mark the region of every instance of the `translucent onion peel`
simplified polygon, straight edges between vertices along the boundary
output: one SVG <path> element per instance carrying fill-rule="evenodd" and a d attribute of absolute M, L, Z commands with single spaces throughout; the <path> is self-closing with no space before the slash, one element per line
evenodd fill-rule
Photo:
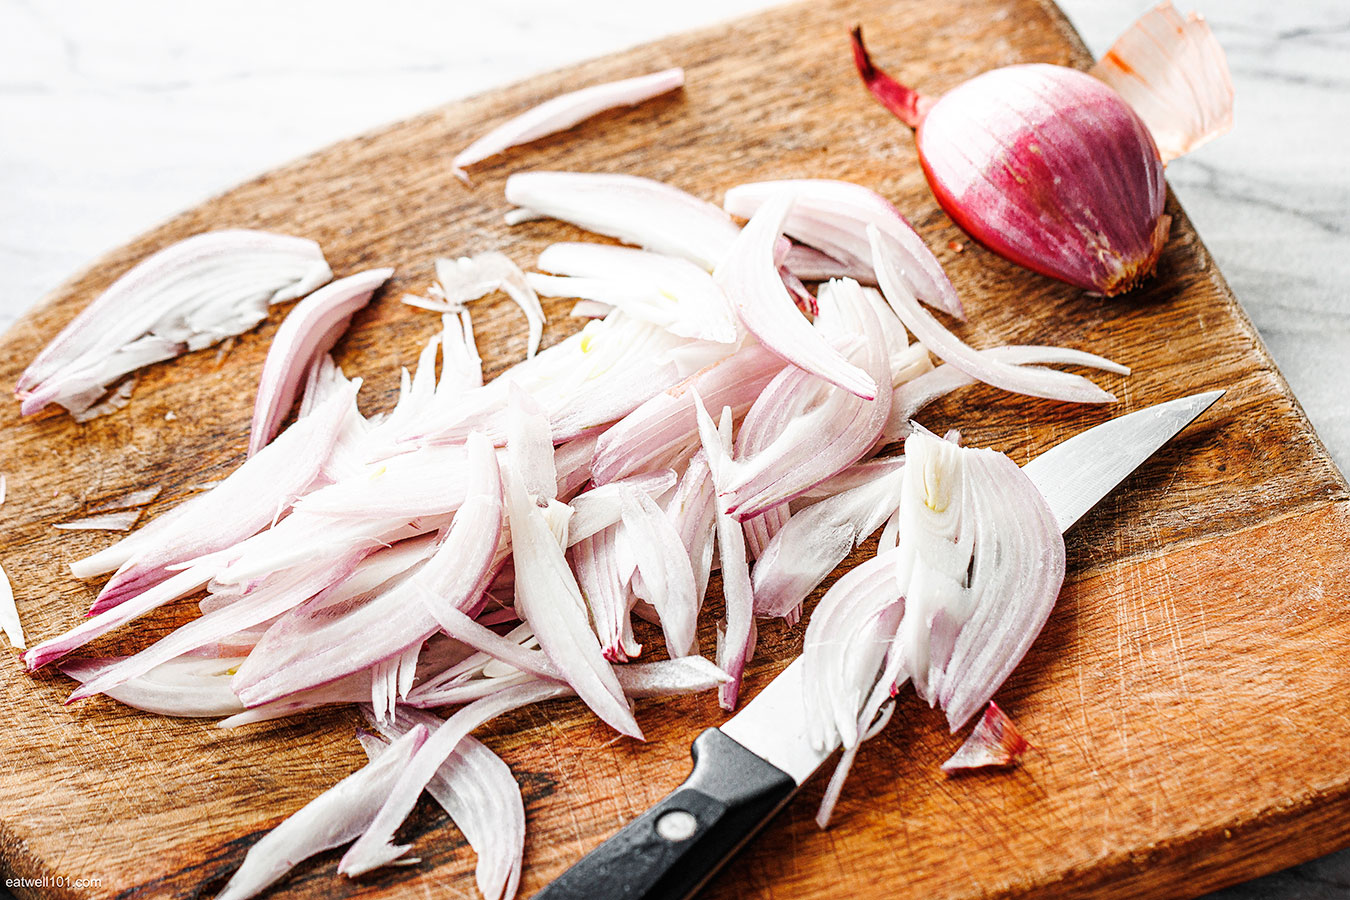
<path fill-rule="evenodd" d="M 949 774 L 989 767 L 1008 767 L 1016 764 L 1029 745 L 1012 721 L 995 702 L 991 701 L 971 734 L 954 755 L 941 765 L 941 770 Z"/>
<path fill-rule="evenodd" d="M 1108 297 L 1128 291 L 1153 273 L 1168 233 L 1160 133 L 1171 149 L 1196 145 L 1226 127 L 1232 95 L 1224 56 L 1201 22 L 1189 27 L 1167 9 L 1149 15 L 1120 41 L 1121 54 L 1104 60 L 1097 72 L 1105 81 L 1063 66 L 1040 64 L 1010 66 L 981 74 L 934 100 L 900 84 L 872 64 L 857 28 L 853 33 L 854 58 L 861 77 L 878 100 L 916 131 L 916 146 L 927 180 L 942 208 L 977 241 L 1019 265 Z M 1124 76 L 1137 62 L 1144 67 L 1134 78 Z M 1128 97 L 1107 86 L 1120 84 Z"/>
<path fill-rule="evenodd" d="M 392 267 L 367 271 L 343 278 L 321 288 L 303 300 L 292 309 L 276 332 L 264 363 L 253 414 L 248 453 L 252 456 L 276 435 L 289 412 L 302 386 L 310 380 L 314 369 L 346 330 L 353 315 L 367 304 L 375 291 L 393 275 Z"/>
<path fill-rule="evenodd" d="M 1150 130 L 1164 162 L 1185 155 L 1231 129 L 1234 91 L 1224 53 L 1202 15 L 1192 12 L 1183 20 L 1169 0 L 1164 0 L 1123 33 L 1090 72 L 1116 90 L 1142 118 Z"/>
<path fill-rule="evenodd" d="M 457 155 L 452 162 L 453 172 L 468 184 L 467 167 L 511 148 L 569 128 L 601 112 L 618 107 L 635 105 L 679 88 L 684 84 L 684 69 L 674 68 L 642 76 L 595 85 L 555 97 L 501 124 L 475 141 Z"/>
<path fill-rule="evenodd" d="M 130 269 L 89 305 L 45 347 L 22 374 L 14 390 L 26 416 L 55 401 L 77 416 L 93 409 L 105 392 L 123 377 L 144 366 L 211 345 L 252 328 L 266 316 L 267 305 L 301 297 L 329 280 L 332 273 L 314 241 L 257 231 L 229 230 L 196 235 L 162 250 Z"/>

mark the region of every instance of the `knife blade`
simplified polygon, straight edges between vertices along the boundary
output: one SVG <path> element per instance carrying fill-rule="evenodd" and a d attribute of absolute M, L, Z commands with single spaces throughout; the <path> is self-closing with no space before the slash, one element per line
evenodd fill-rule
<path fill-rule="evenodd" d="M 687 900 L 796 793 L 838 747 L 813 747 L 805 728 L 802 698 L 802 664 L 799 656 L 738 713 L 720 727 L 707 729 L 693 742 L 693 773 L 675 791 L 572 866 L 535 896 L 540 900 Z M 1027 463 L 1022 469 L 1045 498 L 1063 533 L 1155 452 L 1201 414 L 1225 392 L 1216 390 L 1159 404 L 1113 419 L 1064 441 Z"/>

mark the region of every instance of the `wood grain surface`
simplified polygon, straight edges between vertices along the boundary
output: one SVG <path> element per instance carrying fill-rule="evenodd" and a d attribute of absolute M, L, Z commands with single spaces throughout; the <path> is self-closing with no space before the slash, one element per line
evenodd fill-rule
<path fill-rule="evenodd" d="M 972 315 L 958 331 L 976 347 L 1011 341 L 1081 346 L 1135 367 L 1133 376 L 1100 378 L 1122 401 L 1091 410 L 971 388 L 928 411 L 924 422 L 1025 460 L 1066 436 L 1133 408 L 1216 386 L 1229 394 L 1068 533 L 1069 573 L 1058 608 L 1028 657 L 997 697 L 1034 746 L 1016 771 L 947 779 L 936 767 L 959 743 L 936 713 L 907 697 L 884 735 L 865 746 L 829 832 L 811 822 L 823 785 L 813 783 L 705 892 L 712 897 L 1151 897 L 1190 896 L 1350 844 L 1350 570 L 1347 489 L 1180 208 L 1156 280 L 1120 301 L 1105 301 L 1016 268 L 973 245 L 935 205 L 920 174 L 911 136 L 861 90 L 848 57 L 847 28 L 861 21 L 879 61 L 928 92 L 940 92 L 985 69 L 1015 62 L 1089 63 L 1058 9 L 1035 0 L 862 1 L 798 5 L 646 46 L 435 111 L 300 160 L 188 212 L 94 264 L 0 340 L 0 382 L 7 385 L 72 315 L 138 259 L 186 235 L 224 226 L 266 228 L 319 240 L 338 276 L 384 264 L 398 272 L 337 348 L 340 364 L 367 379 L 361 402 L 368 413 L 391 406 L 399 373 L 439 322 L 395 299 L 430 285 L 434 257 L 499 248 L 526 264 L 548 243 L 583 235 L 555 221 L 503 226 L 505 175 L 527 167 L 626 172 L 664 179 L 714 201 L 732 184 L 770 177 L 837 177 L 873 186 L 893 200 L 941 257 Z M 51 671 L 29 677 L 11 653 L 0 660 L 0 874 L 101 880 L 99 887 L 15 888 L 18 897 L 211 897 L 264 831 L 362 763 L 349 710 L 226 732 L 207 722 L 150 717 L 102 698 L 63 707 L 71 683 Z M 108 534 L 56 532 L 51 526 L 140 487 L 162 485 L 155 516 L 242 460 L 260 364 L 284 309 L 226 348 L 199 352 L 143 372 L 129 407 L 80 427 L 56 410 L 21 421 L 16 402 L 0 405 L 0 469 L 10 476 L 0 549 L 32 641 L 76 624 L 98 587 L 69 577 L 66 564 L 111 542 Z M 498 720 L 482 732 L 521 780 L 529 824 L 522 896 L 527 896 L 682 780 L 693 735 L 724 718 L 711 695 L 639 703 L 646 744 L 617 740 L 575 701 L 555 701 Z M 449 157 L 487 127 L 561 90 L 677 64 L 689 72 L 683 93 L 610 114 L 477 167 L 471 191 L 450 175 Z M 475 896 L 470 850 L 446 816 L 424 801 L 401 832 L 422 861 L 351 882 L 335 874 L 336 851 L 304 863 L 271 895 L 293 897 Z M 523 356 L 524 323 L 503 296 L 478 302 L 474 318 L 490 375 Z M 747 680 L 749 697 L 800 648 L 801 631 L 767 624 Z M 187 603 L 92 645 L 89 653 L 131 652 L 192 615 Z M 554 301 L 546 344 L 578 327 Z"/>

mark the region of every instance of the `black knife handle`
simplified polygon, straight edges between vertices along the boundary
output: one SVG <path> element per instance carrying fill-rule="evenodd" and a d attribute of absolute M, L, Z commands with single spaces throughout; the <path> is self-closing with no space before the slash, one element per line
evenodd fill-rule
<path fill-rule="evenodd" d="M 536 900 L 687 900 L 792 797 L 798 787 L 791 777 L 712 727 L 701 733 L 692 746 L 693 772 L 682 785 L 558 877 L 535 896 Z"/>

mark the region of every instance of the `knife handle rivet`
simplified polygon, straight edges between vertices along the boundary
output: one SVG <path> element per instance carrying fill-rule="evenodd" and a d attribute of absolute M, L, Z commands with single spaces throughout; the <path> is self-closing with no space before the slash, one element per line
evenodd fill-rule
<path fill-rule="evenodd" d="M 660 816 L 656 823 L 657 834 L 664 839 L 671 842 L 680 842 L 691 838 L 697 830 L 697 819 L 690 813 L 683 810 L 671 810 Z"/>

